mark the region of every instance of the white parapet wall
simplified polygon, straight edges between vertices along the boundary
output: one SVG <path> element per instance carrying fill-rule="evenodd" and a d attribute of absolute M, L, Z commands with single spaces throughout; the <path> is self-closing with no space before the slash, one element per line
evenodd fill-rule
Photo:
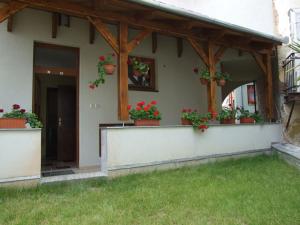
<path fill-rule="evenodd" d="M 41 129 L 0 129 L 0 183 L 29 180 L 39 179 L 41 172 Z"/>
<path fill-rule="evenodd" d="M 270 150 L 272 142 L 280 142 L 282 139 L 282 124 L 263 124 L 261 125 L 212 125 L 209 129 L 204 132 L 194 129 L 190 126 L 144 127 L 131 127 L 107 128 L 101 131 L 101 146 L 102 152 L 101 163 L 103 172 L 117 171 L 118 170 L 142 167 L 173 162 L 181 162 L 200 159 L 203 158 L 224 156 L 255 152 L 262 150 Z"/>

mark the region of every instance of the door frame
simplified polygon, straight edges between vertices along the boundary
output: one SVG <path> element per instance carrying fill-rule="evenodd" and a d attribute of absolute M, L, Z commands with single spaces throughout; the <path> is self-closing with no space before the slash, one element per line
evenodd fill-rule
<path fill-rule="evenodd" d="M 76 104 L 75 108 L 76 112 L 76 145 L 75 162 L 77 167 L 79 168 L 79 156 L 80 158 L 79 149 L 79 101 L 80 87 L 79 83 L 80 75 L 80 48 L 54 44 L 34 41 L 33 46 L 33 83 L 32 88 L 33 86 L 32 94 L 33 92 L 32 99 L 32 111 L 36 113 L 36 104 L 35 99 L 36 93 L 36 89 L 35 84 L 36 86 L 36 78 L 35 61 L 35 52 L 36 47 L 40 47 L 56 49 L 64 49 L 74 51 L 77 57 L 76 58 L 76 67 L 74 70 L 74 74 L 76 82 L 75 81 L 76 89 Z M 48 75 L 49 74 L 45 74 L 45 76 Z"/>

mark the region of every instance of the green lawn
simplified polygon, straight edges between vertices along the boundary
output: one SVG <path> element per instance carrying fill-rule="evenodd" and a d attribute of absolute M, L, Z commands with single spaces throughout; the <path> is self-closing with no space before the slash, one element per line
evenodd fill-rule
<path fill-rule="evenodd" d="M 188 168 L 138 175 L 132 175 L 112 180 L 95 180 L 45 185 L 30 189 L 0 189 L 0 225 L 19 224 L 33 225 L 37 224 L 78 225 L 112 224 L 116 225 L 127 224 L 180 224 L 219 225 L 223 224 L 230 225 L 267 225 L 271 224 L 286 225 L 300 225 L 300 172 L 274 156 L 259 156 L 259 157 L 228 161 Z"/>

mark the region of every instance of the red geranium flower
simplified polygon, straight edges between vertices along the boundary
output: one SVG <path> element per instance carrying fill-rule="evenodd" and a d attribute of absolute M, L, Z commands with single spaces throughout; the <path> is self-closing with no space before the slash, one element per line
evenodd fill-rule
<path fill-rule="evenodd" d="M 136 109 L 138 111 L 142 110 L 143 109 L 139 106 L 137 106 Z"/>
<path fill-rule="evenodd" d="M 141 107 L 142 107 L 142 106 L 146 104 L 144 103 L 146 102 L 142 101 L 136 104 Z"/>
<path fill-rule="evenodd" d="M 183 109 L 182 112 L 185 113 L 188 111 L 185 109 Z"/>
<path fill-rule="evenodd" d="M 158 116 L 159 115 L 159 111 L 155 111 L 153 114 L 154 116 Z"/>
<path fill-rule="evenodd" d="M 152 101 L 151 102 L 152 105 L 156 105 L 157 103 L 158 102 L 154 100 Z"/>
<path fill-rule="evenodd" d="M 127 107 L 128 110 L 131 110 L 131 107 L 133 106 L 129 105 Z"/>
<path fill-rule="evenodd" d="M 21 113 L 25 113 L 27 111 L 25 109 L 21 109 L 20 111 Z"/>
<path fill-rule="evenodd" d="M 148 107 L 147 105 L 145 108 L 144 106 L 144 111 L 148 112 L 150 109 L 149 105 Z"/>
<path fill-rule="evenodd" d="M 89 87 L 89 88 L 93 90 L 93 88 L 94 90 L 96 86 L 94 84 L 90 84 Z"/>
<path fill-rule="evenodd" d="M 189 113 L 193 111 L 190 109 L 188 109 L 187 112 L 189 112 Z"/>
<path fill-rule="evenodd" d="M 195 68 L 193 69 L 194 73 L 198 73 L 199 72 L 198 68 Z"/>
<path fill-rule="evenodd" d="M 14 110 L 20 109 L 20 105 L 16 104 L 14 104 L 13 107 Z"/>
<path fill-rule="evenodd" d="M 101 61 L 105 61 L 105 57 L 104 56 L 100 56 L 99 59 Z"/>
<path fill-rule="evenodd" d="M 3 113 L 5 111 L 2 109 L 0 109 L 0 113 Z"/>

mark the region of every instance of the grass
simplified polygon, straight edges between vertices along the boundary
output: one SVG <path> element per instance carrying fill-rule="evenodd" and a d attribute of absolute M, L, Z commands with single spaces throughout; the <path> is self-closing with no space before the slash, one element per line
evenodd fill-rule
<path fill-rule="evenodd" d="M 188 168 L 138 175 L 132 175 L 111 180 L 95 180 L 47 185 L 29 189 L 16 189 L 0 188 L 0 225 L 21 224 L 32 225 L 39 224 L 64 225 L 73 224 L 87 225 L 102 224 L 108 225 L 139 224 L 165 224 L 236 225 L 267 225 L 271 224 L 290 225 L 300 225 L 300 172 L 274 156 L 259 156 L 259 157 L 228 161 Z"/>

